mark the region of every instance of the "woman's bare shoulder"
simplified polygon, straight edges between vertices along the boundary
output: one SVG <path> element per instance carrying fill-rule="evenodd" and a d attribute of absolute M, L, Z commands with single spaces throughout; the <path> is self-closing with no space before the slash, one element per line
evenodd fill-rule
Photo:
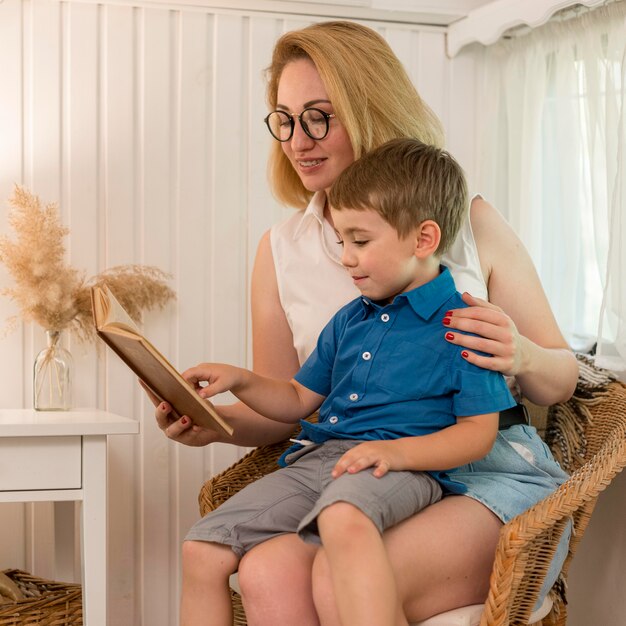
<path fill-rule="evenodd" d="M 470 220 L 474 237 L 479 255 L 482 269 L 487 281 L 493 270 L 497 267 L 510 255 L 523 258 L 525 262 L 529 260 L 525 247 L 513 229 L 500 212 L 490 203 L 480 196 L 475 196 L 472 200 L 470 207 Z"/>
<path fill-rule="evenodd" d="M 481 196 L 475 196 L 472 200 L 470 206 L 470 218 L 474 235 L 476 238 L 495 238 L 504 235 L 518 239 L 515 233 L 499 210 Z"/>

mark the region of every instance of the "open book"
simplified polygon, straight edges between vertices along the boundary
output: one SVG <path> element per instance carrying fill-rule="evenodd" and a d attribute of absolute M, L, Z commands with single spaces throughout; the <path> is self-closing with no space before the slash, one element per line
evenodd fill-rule
<path fill-rule="evenodd" d="M 172 406 L 175 416 L 179 417 L 186 415 L 197 425 L 222 432 L 230 436 L 233 432 L 233 428 L 225 422 L 209 401 L 200 397 L 194 389 L 167 360 L 141 333 L 128 314 L 107 287 L 94 286 L 91 293 L 93 314 L 96 332 L 159 399 L 166 401 Z"/>

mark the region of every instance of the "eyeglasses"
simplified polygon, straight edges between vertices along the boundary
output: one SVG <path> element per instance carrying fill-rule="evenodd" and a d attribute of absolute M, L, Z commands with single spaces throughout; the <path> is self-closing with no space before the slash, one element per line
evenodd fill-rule
<path fill-rule="evenodd" d="M 264 120 L 272 136 L 277 140 L 281 142 L 289 141 L 292 138 L 295 126 L 295 118 L 298 119 L 303 130 L 309 137 L 315 140 L 319 140 L 323 139 L 327 136 L 329 129 L 329 120 L 335 117 L 335 114 L 331 114 L 316 108 L 307 108 L 302 111 L 300 115 L 293 115 L 281 110 L 276 110 L 269 113 Z"/>

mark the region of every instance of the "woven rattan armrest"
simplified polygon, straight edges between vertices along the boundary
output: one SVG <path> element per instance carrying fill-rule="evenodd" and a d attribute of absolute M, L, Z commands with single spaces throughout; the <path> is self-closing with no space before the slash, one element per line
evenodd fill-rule
<path fill-rule="evenodd" d="M 278 469 L 277 461 L 283 453 L 292 443 L 288 439 L 276 443 L 257 447 L 247 454 L 234 464 L 204 483 L 198 498 L 201 517 L 216 508 L 241 489 L 265 475 Z M 317 412 L 306 418 L 309 422 L 313 423 L 317 422 L 318 416 Z"/>
<path fill-rule="evenodd" d="M 221 473 L 216 475 L 206 482 L 201 489 L 199 496 L 199 504 L 201 517 L 212 511 L 241 489 L 265 475 L 278 469 L 277 461 L 281 454 L 292 444 L 288 440 L 277 443 L 258 447 L 247 454 L 234 464 Z"/>
<path fill-rule="evenodd" d="M 552 494 L 506 524 L 501 531 L 490 582 L 490 589 L 480 626 L 503 626 L 511 624 L 526 624 L 538 597 L 544 578 L 563 532 L 569 521 L 574 521 L 568 556 L 562 571 L 566 574 L 573 555 L 583 535 L 599 494 L 626 465 L 626 412 L 613 413 L 610 430 L 605 441 L 596 454 L 571 475 L 569 479 Z M 562 597 L 556 596 L 553 611 L 543 624 L 565 624 L 565 613 Z M 625 388 L 617 383 L 624 400 Z M 610 424 L 603 424 L 604 431 Z"/>
<path fill-rule="evenodd" d="M 578 355 L 581 372 L 576 392 L 569 401 L 550 407 L 548 414 L 547 440 L 560 463 L 573 475 L 551 495 L 502 527 L 491 577 L 490 588 L 480 626 L 511 626 L 526 624 L 536 601 L 552 557 L 569 520 L 574 521 L 567 560 L 562 570 L 563 581 L 572 558 L 583 535 L 599 494 L 626 464 L 626 386 L 593 365 L 589 357 Z M 286 441 L 253 450 L 234 465 L 205 483 L 199 496 L 200 510 L 204 516 L 246 485 L 277 468 L 277 459 L 290 444 Z M 554 605 L 551 613 L 543 621 L 544 626 L 564 626 L 566 618 L 563 585 L 558 583 L 553 590 Z M 244 626 L 246 622 L 239 595 L 233 591 L 234 625 Z"/>

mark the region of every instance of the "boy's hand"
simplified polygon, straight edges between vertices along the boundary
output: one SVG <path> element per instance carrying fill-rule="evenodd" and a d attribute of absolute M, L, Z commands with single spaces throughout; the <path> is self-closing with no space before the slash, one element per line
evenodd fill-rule
<path fill-rule="evenodd" d="M 332 472 L 333 478 L 336 478 L 347 472 L 353 474 L 369 467 L 375 467 L 373 475 L 379 478 L 383 476 L 390 470 L 401 470 L 400 460 L 396 452 L 395 441 L 370 441 L 362 443 L 347 451 L 337 462 Z"/>
<path fill-rule="evenodd" d="M 213 363 L 202 363 L 182 373 L 183 378 L 193 385 L 195 389 L 202 398 L 209 398 L 220 393 L 234 389 L 243 383 L 245 371 L 240 368 L 225 364 Z"/>

